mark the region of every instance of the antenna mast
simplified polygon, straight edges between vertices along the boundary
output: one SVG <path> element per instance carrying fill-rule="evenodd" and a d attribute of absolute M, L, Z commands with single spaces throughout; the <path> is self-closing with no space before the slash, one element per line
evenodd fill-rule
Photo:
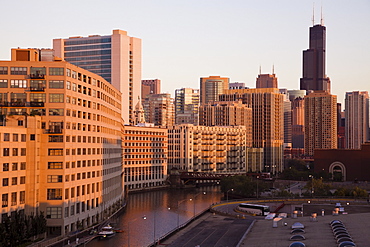
<path fill-rule="evenodd" d="M 313 2 L 313 10 L 312 21 L 312 25 L 313 27 L 315 23 L 313 22 L 315 22 L 315 18 L 314 11 L 315 5 Z"/>
<path fill-rule="evenodd" d="M 323 14 L 322 9 L 322 5 L 321 8 L 321 24 L 323 27 L 324 23 Z"/>

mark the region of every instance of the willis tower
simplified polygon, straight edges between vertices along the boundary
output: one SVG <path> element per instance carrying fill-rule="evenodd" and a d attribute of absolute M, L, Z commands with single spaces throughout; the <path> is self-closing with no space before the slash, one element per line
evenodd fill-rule
<path fill-rule="evenodd" d="M 309 92 L 320 90 L 323 90 L 330 93 L 330 79 L 326 76 L 325 71 L 325 59 L 326 37 L 326 28 L 322 23 L 310 27 L 309 49 L 303 51 L 303 75 L 300 81 L 300 90 L 307 90 L 309 94 Z"/>

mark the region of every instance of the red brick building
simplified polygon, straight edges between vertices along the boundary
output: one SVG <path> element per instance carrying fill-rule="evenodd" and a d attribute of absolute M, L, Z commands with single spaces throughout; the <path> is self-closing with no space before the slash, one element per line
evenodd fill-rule
<path fill-rule="evenodd" d="M 315 150 L 314 154 L 315 166 L 314 165 L 315 172 L 319 172 L 323 170 L 330 173 L 341 172 L 342 174 L 343 181 L 352 181 L 356 180 L 363 181 L 370 181 L 370 142 L 367 142 L 361 145 L 361 149 L 335 149 L 319 150 Z"/>

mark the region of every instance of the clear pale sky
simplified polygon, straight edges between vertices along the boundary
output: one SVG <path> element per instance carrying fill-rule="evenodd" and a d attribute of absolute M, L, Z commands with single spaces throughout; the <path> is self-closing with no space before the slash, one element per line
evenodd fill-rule
<path fill-rule="evenodd" d="M 142 39 L 142 79 L 158 78 L 162 80 L 162 92 L 168 92 L 174 95 L 174 89 L 185 87 L 199 88 L 199 77 L 218 75 L 229 77 L 231 82 L 245 82 L 247 86 L 254 88 L 260 65 L 263 73 L 272 73 L 273 63 L 280 88 L 299 89 L 299 80 L 302 74 L 302 51 L 308 48 L 309 28 L 312 24 L 313 1 L 297 0 L 182 0 L 73 0 L 55 1 L 49 0 L 17 1 L 3 0 L 0 11 L 1 17 L 0 60 L 10 60 L 10 48 L 52 48 L 52 38 L 66 38 L 72 36 L 85 36 L 94 34 L 107 35 L 111 34 L 113 29 L 120 29 L 128 31 L 128 35 Z M 344 106 L 345 91 L 370 90 L 370 0 L 323 0 L 315 3 L 315 24 L 319 23 L 321 5 L 323 10 L 324 24 L 327 28 L 326 71 L 332 82 L 332 93 L 338 95 L 338 100 Z"/>

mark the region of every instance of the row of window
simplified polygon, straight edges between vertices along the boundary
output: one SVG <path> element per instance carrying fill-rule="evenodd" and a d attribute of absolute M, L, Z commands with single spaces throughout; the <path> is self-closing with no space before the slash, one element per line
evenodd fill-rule
<path fill-rule="evenodd" d="M 10 195 L 10 205 L 13 206 L 17 205 L 18 192 L 12 192 Z M 10 206 L 9 205 L 9 194 L 7 193 L 3 194 L 2 195 L 2 208 Z M 25 191 L 20 191 L 19 194 L 19 204 L 25 204 Z"/>
<path fill-rule="evenodd" d="M 24 170 L 26 170 L 26 162 L 20 162 L 19 164 L 16 162 L 11 163 L 11 166 L 10 165 L 10 163 L 3 163 L 2 166 L 2 170 L 5 171 L 10 171 L 10 167 L 11 168 L 11 171 Z"/>
<path fill-rule="evenodd" d="M 21 138 L 19 138 L 19 134 L 13 134 L 12 137 L 13 137 L 12 140 L 14 142 L 18 142 L 20 140 L 22 142 L 26 142 L 26 134 L 20 134 Z M 3 133 L 3 141 L 10 141 L 11 134 L 9 133 Z"/>
<path fill-rule="evenodd" d="M 27 75 L 28 69 L 27 67 L 10 67 L 10 74 L 13 75 Z M 46 75 L 46 67 L 30 67 L 30 74 L 37 75 Z M 49 75 L 53 76 L 57 75 L 58 76 L 63 76 L 64 74 L 64 68 L 53 67 L 49 67 Z M 8 67 L 3 66 L 1 67 L 0 68 L 0 75 L 7 75 L 8 73 Z"/>
<path fill-rule="evenodd" d="M 3 148 L 3 156 L 10 156 L 10 152 L 12 149 L 12 156 L 26 156 L 26 148 Z M 20 149 L 20 153 L 19 151 Z"/>
<path fill-rule="evenodd" d="M 2 182 L 2 186 L 5 187 L 12 185 L 18 185 L 18 182 L 19 181 L 19 183 L 20 184 L 25 184 L 26 182 L 26 178 L 25 176 L 21 176 L 20 178 L 19 176 L 19 180 L 18 180 L 18 178 L 18 177 L 12 177 L 11 179 L 9 178 L 3 178 Z M 10 182 L 11 180 L 11 184 Z"/>
<path fill-rule="evenodd" d="M 17 80 L 10 80 L 10 88 L 30 88 L 31 91 L 43 90 L 45 89 L 47 85 L 46 80 L 30 80 L 28 84 L 28 80 L 25 80 L 19 79 Z M 64 81 L 62 80 L 49 80 L 48 82 L 50 90 L 51 89 L 63 89 L 64 87 Z M 8 88 L 9 86 L 9 81 L 6 79 L 0 79 L 0 88 Z"/>
<path fill-rule="evenodd" d="M 100 182 L 89 184 L 88 184 L 69 188 L 65 189 L 65 196 L 64 194 L 65 199 L 73 198 L 97 192 L 101 189 Z M 49 188 L 51 189 L 47 189 L 47 200 L 62 200 L 63 198 L 63 189 L 61 188 Z"/>
<path fill-rule="evenodd" d="M 10 93 L 10 98 L 11 106 L 24 106 L 27 101 L 27 93 Z M 40 102 L 46 103 L 46 93 L 30 93 L 29 95 L 29 99 L 31 103 Z M 48 93 L 49 99 L 49 103 L 63 103 L 64 101 L 64 94 Z M 9 102 L 8 99 L 8 94 L 6 93 L 0 93 L 0 97 L 1 101 L 5 102 Z"/>

